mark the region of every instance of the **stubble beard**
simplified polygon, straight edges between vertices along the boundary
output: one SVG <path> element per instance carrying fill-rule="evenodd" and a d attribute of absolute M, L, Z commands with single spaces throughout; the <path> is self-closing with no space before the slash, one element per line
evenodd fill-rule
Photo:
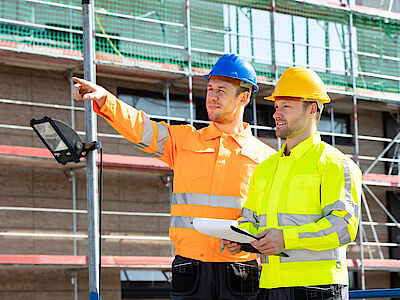
<path fill-rule="evenodd" d="M 225 118 L 225 114 L 222 112 L 208 112 L 208 116 L 209 120 L 215 122 L 220 123 L 224 122 Z"/>

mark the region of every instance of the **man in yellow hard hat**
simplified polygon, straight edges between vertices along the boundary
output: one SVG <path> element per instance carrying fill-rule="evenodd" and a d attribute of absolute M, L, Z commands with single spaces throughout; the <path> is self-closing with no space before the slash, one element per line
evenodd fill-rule
<path fill-rule="evenodd" d="M 240 227 L 256 235 L 260 239 L 250 244 L 261 253 L 262 268 L 259 299 L 348 299 L 348 273 L 346 263 L 346 245 L 355 240 L 358 224 L 358 214 L 361 189 L 361 171 L 355 163 L 334 147 L 322 141 L 317 130 L 320 114 L 324 104 L 330 101 L 323 82 L 316 73 L 309 69 L 294 67 L 286 70 L 278 82 L 272 95 L 266 99 L 274 101 L 275 112 L 273 116 L 276 124 L 276 135 L 287 140 L 280 151 L 263 162 L 256 168 L 251 181 L 248 196 L 241 213 L 239 221 Z M 241 245 L 224 240 L 225 247 L 232 253 L 239 253 Z M 289 257 L 275 256 L 282 251 Z"/>

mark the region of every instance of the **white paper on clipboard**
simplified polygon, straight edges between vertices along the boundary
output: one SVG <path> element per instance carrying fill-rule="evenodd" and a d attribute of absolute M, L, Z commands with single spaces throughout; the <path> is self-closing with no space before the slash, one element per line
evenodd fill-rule
<path fill-rule="evenodd" d="M 233 231 L 230 226 L 238 227 L 238 222 L 234 220 L 217 219 L 203 218 L 194 218 L 193 223 L 194 228 L 201 233 L 212 236 L 236 242 L 243 243 L 249 243 L 255 240 L 254 238 Z"/>

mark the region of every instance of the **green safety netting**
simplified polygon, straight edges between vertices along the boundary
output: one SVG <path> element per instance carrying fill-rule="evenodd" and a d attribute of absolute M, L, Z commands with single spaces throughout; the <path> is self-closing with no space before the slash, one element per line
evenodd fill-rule
<path fill-rule="evenodd" d="M 289 66 L 306 66 L 315 70 L 327 84 L 349 91 L 352 86 L 352 65 L 354 69 L 357 87 L 368 90 L 398 93 L 400 88 L 399 41 L 400 21 L 382 17 L 353 12 L 353 47 L 355 51 L 353 61 L 350 53 L 349 10 L 339 5 L 317 5 L 299 1 L 275 0 L 275 14 L 272 14 L 272 0 L 254 0 L 190 0 L 190 18 L 191 56 L 195 74 L 206 73 L 221 54 L 229 52 L 239 53 L 249 58 L 264 82 L 271 82 Z M 96 0 L 95 4 L 96 52 L 100 63 L 130 66 L 135 66 L 139 63 L 146 68 L 179 72 L 186 72 L 188 61 L 188 41 L 186 0 L 150 0 L 134 1 L 112 0 Z M 80 0 L 3 0 L 0 6 L 0 42 L 2 47 L 47 55 L 82 56 L 82 13 Z"/>

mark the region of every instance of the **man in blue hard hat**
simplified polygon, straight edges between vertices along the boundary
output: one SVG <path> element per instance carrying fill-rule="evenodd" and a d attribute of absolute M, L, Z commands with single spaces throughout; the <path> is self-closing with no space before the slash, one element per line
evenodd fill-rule
<path fill-rule="evenodd" d="M 211 124 L 199 130 L 190 125 L 169 125 L 163 122 L 158 123 L 149 120 L 145 113 L 127 105 L 98 85 L 77 78 L 73 91 L 74 98 L 80 100 L 93 100 L 94 111 L 103 117 L 121 134 L 143 151 L 152 154 L 169 165 L 174 171 L 174 179 L 171 212 L 170 237 L 175 247 L 175 258 L 172 265 L 172 288 L 170 298 L 175 300 L 186 299 L 255 299 L 258 289 L 258 265 L 254 254 L 244 252 L 234 255 L 222 248 L 218 238 L 204 235 L 194 229 L 192 222 L 195 217 L 237 220 L 246 197 L 251 176 L 256 166 L 276 151 L 253 136 L 249 125 L 243 122 L 244 109 L 249 102 L 252 93 L 258 91 L 255 71 L 248 61 L 235 54 L 226 54 L 219 58 L 209 74 L 204 77 L 208 80 L 206 100 L 206 107 Z"/>

